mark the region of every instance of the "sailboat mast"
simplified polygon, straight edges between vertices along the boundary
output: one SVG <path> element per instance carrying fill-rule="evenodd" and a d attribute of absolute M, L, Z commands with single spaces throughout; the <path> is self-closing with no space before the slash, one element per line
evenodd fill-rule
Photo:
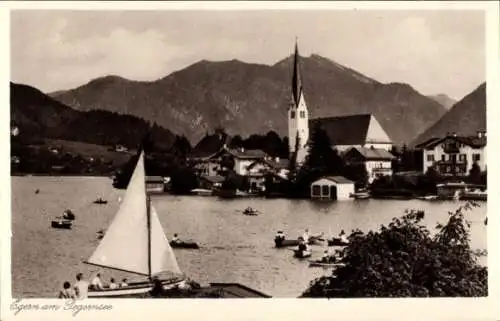
<path fill-rule="evenodd" d="M 151 264 L 152 260 L 151 256 L 151 218 L 150 201 L 150 197 L 151 196 L 147 195 L 147 200 L 146 204 L 147 208 L 147 219 L 148 239 L 148 275 L 151 279 L 152 273 L 152 269 Z"/>

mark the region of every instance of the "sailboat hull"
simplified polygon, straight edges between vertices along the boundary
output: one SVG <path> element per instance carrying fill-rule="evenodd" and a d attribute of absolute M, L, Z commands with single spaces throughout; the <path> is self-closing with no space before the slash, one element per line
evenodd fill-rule
<path fill-rule="evenodd" d="M 88 294 L 88 298 L 137 298 L 144 297 L 152 290 L 153 286 L 152 282 L 145 281 L 147 282 L 141 282 L 131 283 L 127 286 L 122 288 L 113 289 L 93 290 L 89 290 Z M 172 289 L 179 286 L 183 287 L 186 283 L 186 280 L 167 280 L 162 282 L 162 286 L 164 290 Z"/>

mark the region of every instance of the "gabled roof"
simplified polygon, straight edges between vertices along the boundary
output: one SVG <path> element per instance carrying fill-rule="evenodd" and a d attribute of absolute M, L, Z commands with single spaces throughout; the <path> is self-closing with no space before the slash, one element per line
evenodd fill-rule
<path fill-rule="evenodd" d="M 371 148 L 359 147 L 352 147 L 347 153 L 357 152 L 360 155 L 365 159 L 368 160 L 391 160 L 395 158 L 396 157 L 389 152 L 384 149 Z"/>
<path fill-rule="evenodd" d="M 320 180 L 325 179 L 331 181 L 335 183 L 342 184 L 354 184 L 354 182 L 342 176 L 323 176 L 325 177 L 321 177 L 314 182 L 314 183 Z"/>
<path fill-rule="evenodd" d="M 269 155 L 263 151 L 259 149 L 248 150 L 246 149 L 226 149 L 228 153 L 239 159 L 258 159 L 262 158 L 269 157 Z"/>
<path fill-rule="evenodd" d="M 289 165 L 289 160 L 287 159 L 280 159 L 277 161 L 274 159 L 269 159 L 261 158 L 263 159 L 258 159 L 252 163 L 246 169 L 250 169 L 260 163 L 268 166 L 274 169 L 278 170 L 283 169 L 287 169 Z"/>
<path fill-rule="evenodd" d="M 333 117 L 310 119 L 309 124 L 310 130 L 314 131 L 317 126 L 325 131 L 329 138 L 332 145 L 363 145 L 368 142 L 391 143 L 390 139 L 381 127 L 375 117 L 371 114 L 356 114 L 358 115 L 353 115 Z M 376 137 L 369 138 L 369 132 Z"/>
<path fill-rule="evenodd" d="M 440 138 L 432 138 L 423 143 L 416 146 L 416 148 L 423 149 L 432 149 L 436 146 L 447 140 L 452 140 L 474 148 L 480 148 L 486 146 L 487 142 L 487 137 L 485 136 L 477 137 L 479 136 L 461 136 L 450 135 Z"/>

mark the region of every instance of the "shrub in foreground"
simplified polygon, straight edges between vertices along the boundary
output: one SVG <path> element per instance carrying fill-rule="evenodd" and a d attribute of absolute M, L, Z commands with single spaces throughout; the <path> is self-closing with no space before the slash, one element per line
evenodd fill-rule
<path fill-rule="evenodd" d="M 464 297 L 487 296 L 487 268 L 478 264 L 476 254 L 470 247 L 469 230 L 470 226 L 463 214 L 478 204 L 470 202 L 460 207 L 454 212 L 449 212 L 449 218 L 445 225 L 438 224 L 436 234 L 432 237 L 430 231 L 420 223 L 424 217 L 423 212 L 413 210 L 400 218 L 394 218 L 388 226 L 383 226 L 377 231 L 371 231 L 366 234 L 359 230 L 353 231 L 349 238 L 350 244 L 342 250 L 344 266 L 334 269 L 331 275 L 322 277 L 312 281 L 308 289 L 303 293 L 301 297 L 326 297 L 330 298 L 349 297 Z"/>

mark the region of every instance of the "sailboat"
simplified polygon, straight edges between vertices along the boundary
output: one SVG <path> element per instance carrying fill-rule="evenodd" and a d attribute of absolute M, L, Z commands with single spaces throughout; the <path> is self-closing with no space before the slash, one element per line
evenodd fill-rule
<path fill-rule="evenodd" d="M 136 282 L 130 282 L 126 286 L 115 289 L 105 288 L 101 290 L 89 289 L 88 298 L 132 297 L 143 296 L 153 289 L 153 281 L 160 281 L 163 289 L 170 289 L 178 286 L 183 287 L 186 283 L 186 277 L 180 270 L 175 256 L 159 220 L 155 209 L 152 205 L 146 191 L 144 159 L 144 151 L 141 151 L 139 158 L 118 211 L 98 246 L 89 259 L 83 263 L 140 275 L 145 280 Z"/>

